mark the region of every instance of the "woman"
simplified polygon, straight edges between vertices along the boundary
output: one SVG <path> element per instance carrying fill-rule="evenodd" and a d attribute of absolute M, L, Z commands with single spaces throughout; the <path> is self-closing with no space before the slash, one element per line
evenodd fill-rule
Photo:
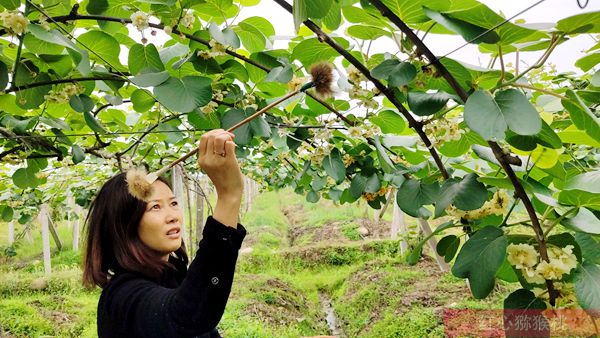
<path fill-rule="evenodd" d="M 221 337 L 216 328 L 222 316 L 230 293 L 239 249 L 246 233 L 244 227 L 237 222 L 243 188 L 243 180 L 235 154 L 234 135 L 220 129 L 208 132 L 201 137 L 199 149 L 199 164 L 214 184 L 218 197 L 213 216 L 207 220 L 196 256 L 189 267 L 184 245 L 181 239 L 182 211 L 167 182 L 161 178 L 153 183 L 151 195 L 146 202 L 129 195 L 125 174 L 118 174 L 104 184 L 93 203 L 88 216 L 83 278 L 84 284 L 91 287 L 97 285 L 103 289 L 98 306 L 97 323 L 98 337 Z"/>

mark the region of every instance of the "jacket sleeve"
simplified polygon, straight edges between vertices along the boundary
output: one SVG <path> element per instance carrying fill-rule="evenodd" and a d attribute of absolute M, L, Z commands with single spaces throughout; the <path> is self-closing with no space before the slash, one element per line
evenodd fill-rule
<path fill-rule="evenodd" d="M 195 337 L 211 331 L 217 326 L 223 314 L 231 290 L 238 253 L 246 232 L 245 228 L 241 224 L 237 224 L 237 229 L 223 225 L 210 216 L 207 220 L 197 253 L 190 266 L 186 276 L 178 288 L 172 289 L 158 286 L 150 281 L 135 284 L 135 289 L 121 295 L 126 298 L 121 300 L 134 306 L 124 313 L 133 312 L 135 318 L 122 318 L 126 321 L 133 319 L 135 327 L 136 336 L 151 337 Z"/>

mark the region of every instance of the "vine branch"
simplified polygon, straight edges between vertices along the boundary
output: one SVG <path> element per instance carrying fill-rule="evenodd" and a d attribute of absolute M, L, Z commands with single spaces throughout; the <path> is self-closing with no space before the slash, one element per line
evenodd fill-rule
<path fill-rule="evenodd" d="M 539 243 L 540 255 L 547 263 L 549 259 L 544 234 L 535 210 L 523 186 L 510 165 L 510 158 L 515 158 L 504 152 L 496 142 L 488 141 L 489 144 L 494 154 L 509 178 L 515 189 L 515 195 L 522 201 L 532 222 L 532 227 L 535 233 L 537 242 Z M 425 56 L 437 69 L 444 78 L 465 103 L 468 98 L 468 94 L 458 83 L 452 75 L 436 57 L 417 35 L 394 13 L 379 0 L 367 0 L 378 9 L 383 16 L 387 18 L 406 34 L 409 39 L 417 46 L 417 50 Z M 549 294 L 550 304 L 555 305 L 556 293 L 552 281 L 546 279 L 546 284 Z M 545 62 L 551 51 L 555 46 L 552 44 L 545 56 L 539 61 Z"/>
<path fill-rule="evenodd" d="M 422 128 L 422 124 L 414 118 L 396 97 L 392 89 L 386 86 L 371 75 L 369 69 L 364 65 L 344 48 L 337 43 L 328 35 L 320 29 L 320 27 L 310 20 L 302 22 L 312 31 L 316 34 L 319 41 L 326 43 L 352 64 L 384 94 L 388 99 L 401 113 L 407 119 L 409 127 L 413 128 L 417 133 L 426 146 L 440 171 L 441 175 L 445 179 L 449 178 L 448 173 L 437 151 Z M 293 13 L 292 6 L 288 4 L 285 0 L 273 0 L 290 13 Z"/>

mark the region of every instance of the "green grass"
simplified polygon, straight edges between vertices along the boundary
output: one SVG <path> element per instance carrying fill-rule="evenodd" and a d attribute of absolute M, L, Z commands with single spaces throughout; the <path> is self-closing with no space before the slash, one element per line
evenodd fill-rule
<path fill-rule="evenodd" d="M 324 200 L 312 205 L 302 197 L 286 191 L 273 191 L 262 194 L 255 199 L 252 210 L 243 215 L 241 222 L 249 230 L 245 245 L 253 247 L 251 252 L 240 255 L 231 296 L 219 328 L 226 337 L 294 337 L 323 335 L 329 332 L 320 300 L 324 296 L 330 299 L 342 328 L 349 337 L 442 337 L 443 333 L 439 310 L 446 307 L 483 309 L 500 308 L 504 297 L 513 289 L 512 285 L 500 284 L 487 300 L 473 300 L 464 281 L 449 274 L 441 274 L 431 260 L 425 260 L 415 266 L 406 266 L 399 254 L 399 240 L 363 240 L 358 233 L 357 219 L 365 217 L 364 204 L 339 206 Z M 64 224 L 59 224 L 58 231 L 64 245 L 63 251 L 58 251 L 52 242 L 52 274 L 45 289 L 33 290 L 30 284 L 37 279 L 44 278 L 40 230 L 32 230 L 33 244 L 21 241 L 16 247 L 17 256 L 9 258 L 0 255 L 0 329 L 14 337 L 96 337 L 96 308 L 100 290 L 87 290 L 81 286 L 81 254 L 71 251 L 71 230 Z M 324 237 L 315 242 L 314 233 L 333 224 L 340 230 L 334 240 Z M 292 226 L 302 230 L 290 248 L 287 236 Z M 0 223 L 0 242 L 6 238 L 6 224 Z M 392 208 L 388 208 L 383 220 L 391 218 Z"/>

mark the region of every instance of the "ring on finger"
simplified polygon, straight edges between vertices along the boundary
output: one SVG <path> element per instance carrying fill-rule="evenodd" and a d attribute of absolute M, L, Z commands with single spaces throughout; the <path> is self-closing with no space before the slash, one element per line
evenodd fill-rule
<path fill-rule="evenodd" d="M 225 157 L 226 155 L 226 153 L 224 152 L 221 153 L 221 152 L 214 151 L 213 153 L 216 155 L 218 155 L 222 157 Z"/>

